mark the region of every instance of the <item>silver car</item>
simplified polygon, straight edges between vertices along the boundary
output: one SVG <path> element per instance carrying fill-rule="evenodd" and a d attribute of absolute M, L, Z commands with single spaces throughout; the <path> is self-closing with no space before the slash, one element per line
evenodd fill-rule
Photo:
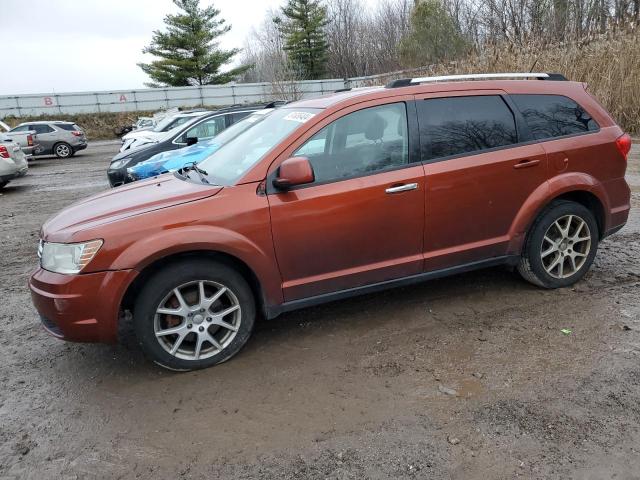
<path fill-rule="evenodd" d="M 9 133 L 27 131 L 31 130 L 36 132 L 38 146 L 34 152 L 34 155 L 49 155 L 53 154 L 60 158 L 67 158 L 72 156 L 78 151 L 87 148 L 87 141 L 85 133 L 81 128 L 72 122 L 58 121 L 36 121 L 32 122 L 23 123 L 12 129 Z"/>
<path fill-rule="evenodd" d="M 20 145 L 24 153 L 30 157 L 38 147 L 36 140 L 37 138 L 36 132 L 32 130 L 24 130 L 13 132 L 11 132 L 11 128 L 4 122 L 0 121 L 0 139 L 5 138 L 10 140 Z"/>
<path fill-rule="evenodd" d="M 11 180 L 26 175 L 28 168 L 26 157 L 21 148 L 20 145 L 10 139 L 0 137 L 0 190 Z"/>

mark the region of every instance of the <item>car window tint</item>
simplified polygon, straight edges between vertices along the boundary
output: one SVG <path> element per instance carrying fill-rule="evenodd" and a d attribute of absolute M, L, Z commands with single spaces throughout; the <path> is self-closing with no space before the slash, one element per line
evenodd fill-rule
<path fill-rule="evenodd" d="M 517 132 L 513 114 L 504 101 L 499 95 L 491 96 L 466 96 L 429 99 L 418 102 L 418 111 L 423 161 L 456 155 L 478 152 L 484 150 L 513 144 L 517 142 Z"/>
<path fill-rule="evenodd" d="M 395 103 L 361 110 L 344 116 L 328 125 L 312 137 L 293 154 L 297 156 L 305 156 L 309 158 L 314 170 L 316 182 L 321 183 L 359 176 L 400 166 L 408 163 L 408 141 L 406 108 L 404 103 Z"/>
<path fill-rule="evenodd" d="M 202 139 L 214 137 L 216 135 L 225 128 L 224 116 L 219 116 L 212 118 L 208 119 L 191 128 L 185 133 L 185 137 L 197 137 L 198 139 Z"/>
<path fill-rule="evenodd" d="M 534 138 L 541 139 L 564 136 L 598 130 L 599 126 L 583 108 L 568 97 L 557 95 L 518 94 L 510 96 L 522 114 Z"/>
<path fill-rule="evenodd" d="M 254 112 L 238 112 L 236 113 L 231 114 L 231 123 L 235 123 L 246 117 L 252 113 Z"/>
<path fill-rule="evenodd" d="M 55 126 L 63 130 L 70 131 L 77 131 L 81 129 L 76 125 L 74 124 L 68 124 L 56 123 Z"/>
<path fill-rule="evenodd" d="M 175 117 L 159 131 L 166 132 L 183 124 L 187 122 L 193 120 L 194 117 L 183 116 L 179 117 Z"/>
<path fill-rule="evenodd" d="M 14 132 L 22 132 L 32 130 L 29 125 L 23 125 L 14 128 L 11 130 L 9 131 Z"/>
<path fill-rule="evenodd" d="M 40 124 L 32 125 L 32 129 L 36 131 L 37 134 L 43 134 L 50 133 L 54 131 L 54 129 L 47 125 Z"/>

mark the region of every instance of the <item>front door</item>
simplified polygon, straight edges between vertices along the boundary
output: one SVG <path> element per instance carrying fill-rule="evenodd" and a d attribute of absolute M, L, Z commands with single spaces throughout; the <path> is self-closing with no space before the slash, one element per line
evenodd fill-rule
<path fill-rule="evenodd" d="M 421 163 L 411 163 L 409 157 L 409 139 L 406 104 L 399 102 L 358 110 L 338 118 L 314 134 L 292 155 L 308 157 L 314 169 L 315 182 L 284 192 L 272 192 L 268 194 L 276 256 L 282 277 L 285 302 L 421 273 L 423 261 L 422 255 L 424 220 L 424 171 Z"/>
<path fill-rule="evenodd" d="M 441 97 L 432 95 L 417 99 L 417 106 L 423 159 L 425 166 L 426 186 L 425 270 L 436 270 L 506 255 L 512 234 L 510 230 L 516 216 L 527 199 L 536 189 L 544 185 L 547 178 L 547 157 L 540 144 L 520 144 L 531 139 L 515 126 L 522 120 L 518 113 L 499 92 L 487 91 L 480 95 L 464 95 Z"/>

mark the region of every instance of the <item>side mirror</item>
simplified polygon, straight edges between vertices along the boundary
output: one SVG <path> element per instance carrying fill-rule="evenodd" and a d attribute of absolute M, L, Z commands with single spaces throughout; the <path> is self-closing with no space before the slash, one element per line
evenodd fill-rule
<path fill-rule="evenodd" d="M 274 187 L 280 190 L 287 190 L 294 186 L 310 183 L 315 179 L 312 166 L 307 157 L 292 157 L 282 162 L 278 171 L 278 175 L 273 181 Z"/>
<path fill-rule="evenodd" d="M 186 137 L 186 142 L 187 146 L 190 146 L 195 144 L 198 143 L 198 137 Z"/>

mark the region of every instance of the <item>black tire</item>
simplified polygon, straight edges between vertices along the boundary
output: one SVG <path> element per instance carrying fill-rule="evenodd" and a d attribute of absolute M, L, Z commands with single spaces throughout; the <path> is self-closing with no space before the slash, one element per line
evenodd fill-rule
<path fill-rule="evenodd" d="M 9 182 L 7 181 L 4 181 L 0 182 L 0 190 L 4 188 Z"/>
<path fill-rule="evenodd" d="M 187 260 L 167 266 L 147 280 L 135 302 L 133 319 L 134 331 L 144 353 L 156 363 L 165 368 L 176 371 L 187 371 L 205 368 L 224 362 L 237 354 L 250 338 L 256 318 L 256 306 L 252 291 L 245 279 L 234 269 L 222 263 L 206 260 Z M 237 329 L 226 345 L 219 351 L 209 342 L 208 347 L 212 356 L 204 359 L 191 359 L 179 358 L 167 351 L 167 344 L 179 335 L 156 338 L 156 326 L 166 318 L 179 323 L 178 327 L 185 329 L 184 325 L 192 320 L 178 320 L 176 316 L 159 314 L 156 319 L 156 312 L 165 298 L 177 287 L 187 288 L 181 292 L 187 304 L 192 305 L 186 297 L 189 293 L 189 283 L 199 281 L 214 283 L 227 288 L 239 305 L 239 317 L 235 316 Z M 193 346 L 194 352 L 196 339 L 200 338 L 196 328 L 200 329 L 205 328 L 203 335 L 210 332 L 212 336 L 230 333 L 214 324 L 206 324 L 210 317 L 201 318 L 188 325 L 191 330 L 182 342 L 187 347 Z M 189 355 L 178 351 L 176 355 Z M 162 328 L 174 328 L 170 325 Z M 216 307 L 215 302 L 210 309 Z M 208 310 L 203 315 L 209 315 Z"/>
<path fill-rule="evenodd" d="M 68 143 L 64 142 L 59 142 L 54 145 L 53 149 L 53 153 L 59 158 L 70 158 L 73 154 L 73 149 Z"/>
<path fill-rule="evenodd" d="M 599 236 L 599 231 L 596 219 L 591 211 L 584 206 L 572 201 L 561 200 L 552 202 L 537 218 L 529 230 L 518 267 L 518 271 L 524 279 L 535 285 L 549 289 L 565 287 L 572 285 L 581 279 L 591 267 L 597 251 Z M 581 244 L 577 247 L 567 243 L 560 247 L 547 262 L 547 267 L 551 266 L 555 258 L 559 258 L 558 262 L 563 262 L 563 267 L 568 264 L 569 276 L 558 278 L 560 266 L 553 269 L 553 275 L 548 272 L 543 262 L 543 244 L 551 245 L 544 239 L 550 228 L 556 221 L 561 220 L 563 227 L 571 218 L 566 216 L 574 216 L 573 223 L 579 223 L 579 219 L 585 222 L 589 231 L 590 241 L 587 252 L 585 244 Z M 572 273 L 571 256 L 573 252 L 572 247 L 577 253 L 579 248 L 584 250 L 584 256 L 578 258 L 577 262 L 583 261 Z M 558 257 L 561 255 L 568 255 L 566 259 Z"/>

